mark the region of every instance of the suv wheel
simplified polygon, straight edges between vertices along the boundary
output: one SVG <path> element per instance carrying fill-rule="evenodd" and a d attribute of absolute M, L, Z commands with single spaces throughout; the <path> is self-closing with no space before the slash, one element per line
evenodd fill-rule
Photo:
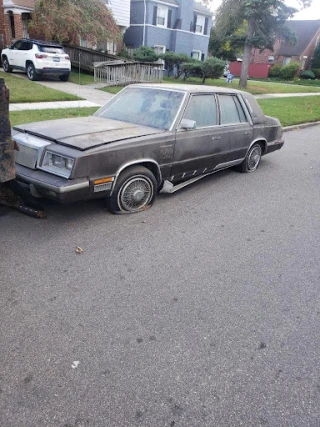
<path fill-rule="evenodd" d="M 8 60 L 5 56 L 2 61 L 3 65 L 4 72 L 8 73 L 11 72 L 12 72 L 12 68 L 11 68 Z"/>
<path fill-rule="evenodd" d="M 69 75 L 60 75 L 59 77 L 60 81 L 65 82 L 67 82 L 69 79 Z"/>
<path fill-rule="evenodd" d="M 28 78 L 33 81 L 37 80 L 37 73 L 36 73 L 34 65 L 32 63 L 28 63 L 27 66 L 26 70 Z"/>

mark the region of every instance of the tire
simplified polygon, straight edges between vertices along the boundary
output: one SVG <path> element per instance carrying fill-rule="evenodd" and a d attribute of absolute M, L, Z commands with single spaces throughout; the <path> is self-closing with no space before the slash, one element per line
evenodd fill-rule
<path fill-rule="evenodd" d="M 27 75 L 30 81 L 36 81 L 38 78 L 37 73 L 36 73 L 34 65 L 32 63 L 28 63 L 26 69 Z"/>
<path fill-rule="evenodd" d="M 5 56 L 2 61 L 2 65 L 3 65 L 4 72 L 8 73 L 12 72 L 12 68 L 9 63 L 8 59 Z"/>
<path fill-rule="evenodd" d="M 69 79 L 69 75 L 60 75 L 59 77 L 60 81 L 65 82 L 67 82 Z"/>
<path fill-rule="evenodd" d="M 145 210 L 151 205 L 155 198 L 157 190 L 157 183 L 156 179 L 150 170 L 142 166 L 136 166 L 129 168 L 120 174 L 112 194 L 107 200 L 107 206 L 112 213 L 133 213 Z"/>
<path fill-rule="evenodd" d="M 262 153 L 262 149 L 261 144 L 257 143 L 255 143 L 250 148 L 244 160 L 236 169 L 243 173 L 247 173 L 254 172 L 258 167 L 261 159 Z"/>

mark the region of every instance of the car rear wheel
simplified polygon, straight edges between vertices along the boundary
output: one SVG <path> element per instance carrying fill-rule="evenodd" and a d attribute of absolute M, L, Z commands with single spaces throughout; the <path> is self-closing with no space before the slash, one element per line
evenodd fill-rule
<path fill-rule="evenodd" d="M 3 58 L 2 63 L 4 71 L 5 72 L 7 73 L 12 72 L 12 69 L 7 58 L 5 58 L 7 57 Z"/>
<path fill-rule="evenodd" d="M 253 172 L 257 169 L 261 159 L 262 153 L 262 149 L 261 144 L 257 143 L 255 143 L 249 150 L 244 160 L 237 168 L 240 172 L 247 173 Z"/>
<path fill-rule="evenodd" d="M 36 81 L 38 77 L 36 72 L 35 69 L 34 65 L 32 63 L 28 63 L 27 66 L 26 70 L 28 78 L 32 81 Z"/>
<path fill-rule="evenodd" d="M 59 77 L 60 81 L 65 82 L 67 82 L 69 79 L 69 75 L 60 75 Z"/>
<path fill-rule="evenodd" d="M 140 166 L 136 166 L 128 169 L 121 173 L 117 181 L 112 195 L 108 198 L 107 202 L 109 210 L 113 213 L 133 213 L 145 210 L 151 205 L 155 198 L 157 187 L 157 182 L 153 174 L 147 168 Z"/>

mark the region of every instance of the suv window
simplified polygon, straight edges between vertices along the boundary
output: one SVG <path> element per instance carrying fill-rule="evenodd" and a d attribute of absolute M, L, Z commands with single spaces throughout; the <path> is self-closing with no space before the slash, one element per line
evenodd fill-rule
<path fill-rule="evenodd" d="M 20 50 L 25 50 L 23 51 L 30 50 L 31 50 L 33 45 L 31 44 L 33 43 L 29 42 L 25 41 L 26 42 L 23 42 L 21 47 Z"/>
<path fill-rule="evenodd" d="M 196 121 L 197 128 L 212 126 L 217 125 L 217 112 L 216 105 L 215 96 L 211 94 L 205 95 L 193 95 L 187 107 L 184 117 L 186 119 L 192 120 Z"/>
<path fill-rule="evenodd" d="M 39 51 L 42 52 L 56 54 L 64 54 L 65 52 L 63 48 L 58 46 L 39 45 L 38 45 Z"/>
<path fill-rule="evenodd" d="M 22 44 L 23 46 L 23 42 L 24 41 L 20 40 L 16 42 L 12 45 L 12 49 L 17 50 L 21 50 Z"/>
<path fill-rule="evenodd" d="M 237 97 L 232 95 L 219 95 L 218 98 L 219 98 L 221 117 L 221 124 L 243 123 L 248 121 L 247 120 L 241 105 Z"/>

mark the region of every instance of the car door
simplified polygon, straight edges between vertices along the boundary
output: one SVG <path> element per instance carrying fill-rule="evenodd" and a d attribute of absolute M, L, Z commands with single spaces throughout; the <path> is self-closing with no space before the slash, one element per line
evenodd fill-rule
<path fill-rule="evenodd" d="M 19 53 L 17 56 L 17 65 L 21 68 L 25 69 L 26 67 L 26 62 L 30 57 L 30 50 L 31 50 L 33 45 L 32 43 L 28 41 L 24 41 L 20 47 L 19 52 Z"/>
<path fill-rule="evenodd" d="M 22 40 L 19 40 L 13 44 L 9 49 L 8 58 L 10 66 L 14 68 L 18 68 L 22 67 L 19 65 L 20 50 L 22 46 L 23 42 Z"/>
<path fill-rule="evenodd" d="M 229 148 L 222 160 L 221 168 L 228 165 L 228 164 L 244 158 L 253 139 L 253 125 L 252 127 L 250 116 L 245 107 L 236 94 L 218 94 L 217 96 L 219 105 L 220 117 L 220 123 L 221 129 L 226 129 L 228 136 L 228 146 Z"/>
<path fill-rule="evenodd" d="M 218 124 L 219 116 L 215 94 L 193 94 L 190 98 L 182 119 L 185 119 L 196 122 L 195 128 L 186 130 L 179 128 L 176 132 L 176 137 L 173 162 L 171 173 L 172 181 L 177 181 L 195 176 L 212 171 L 220 163 L 224 154 L 228 149 L 228 135 L 225 128 L 221 128 Z"/>

